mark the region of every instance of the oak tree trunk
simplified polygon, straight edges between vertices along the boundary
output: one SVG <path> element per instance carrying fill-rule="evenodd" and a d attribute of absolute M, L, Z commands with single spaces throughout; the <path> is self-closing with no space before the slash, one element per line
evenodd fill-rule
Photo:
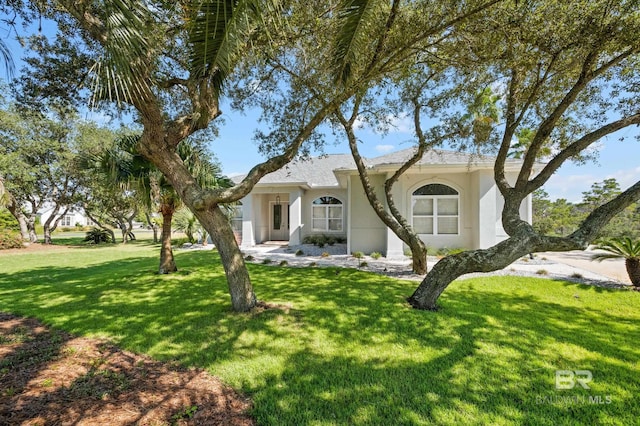
<path fill-rule="evenodd" d="M 59 217 L 58 214 L 60 210 L 60 205 L 56 204 L 47 220 L 43 224 L 43 232 L 44 236 L 43 241 L 44 244 L 52 244 L 52 240 L 51 236 L 52 232 L 56 229 L 57 224 L 60 220 L 66 213 L 68 209 L 63 212 Z"/>
<path fill-rule="evenodd" d="M 27 218 L 13 197 L 10 197 L 10 202 L 7 206 L 7 208 L 12 215 L 18 222 L 21 235 L 23 241 L 28 242 L 35 242 L 31 241 Z"/>
<path fill-rule="evenodd" d="M 168 208 L 164 208 L 162 211 L 163 222 L 162 227 L 159 274 L 168 274 L 177 271 L 177 268 L 172 250 L 171 243 L 172 220 L 174 209 Z"/>
<path fill-rule="evenodd" d="M 414 273 L 419 275 L 423 275 L 427 273 L 427 250 L 424 244 L 417 243 L 414 239 L 409 239 L 409 245 L 411 250 L 412 256 L 412 269 Z"/>
<path fill-rule="evenodd" d="M 528 237 L 510 238 L 488 249 L 468 251 L 445 257 L 435 264 L 419 286 L 409 298 L 408 302 L 416 309 L 437 310 L 437 300 L 450 283 L 459 277 L 467 273 L 478 272 L 489 272 L 505 268 L 516 260 L 530 252 L 533 244 L 533 235 Z"/>
<path fill-rule="evenodd" d="M 230 221 L 223 211 L 217 206 L 204 210 L 193 210 L 202 225 L 210 235 L 219 253 L 226 274 L 233 310 L 237 312 L 245 312 L 249 311 L 255 307 L 257 302 L 248 271 L 245 264 L 244 259 L 236 240 Z"/>

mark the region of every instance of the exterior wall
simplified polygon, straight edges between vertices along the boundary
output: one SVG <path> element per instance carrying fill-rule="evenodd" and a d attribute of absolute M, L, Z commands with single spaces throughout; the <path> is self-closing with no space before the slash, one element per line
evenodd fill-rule
<path fill-rule="evenodd" d="M 472 249 L 487 248 L 496 244 L 500 239 L 504 233 L 501 225 L 500 216 L 501 209 L 499 208 L 502 198 L 495 184 L 492 170 L 475 171 L 472 175 L 472 191 L 477 197 L 473 219 L 475 231 L 473 237 L 473 245 L 469 247 Z"/>
<path fill-rule="evenodd" d="M 360 251 L 364 253 L 379 252 L 386 255 L 387 251 L 387 229 L 383 222 L 378 217 L 369 203 L 359 178 L 357 175 L 349 176 L 350 201 L 349 214 L 351 226 L 349 230 L 348 241 L 348 250 L 350 253 Z M 371 182 L 377 190 L 378 196 L 384 200 L 383 186 L 384 184 L 384 176 L 379 175 L 375 175 L 371 177 Z"/>

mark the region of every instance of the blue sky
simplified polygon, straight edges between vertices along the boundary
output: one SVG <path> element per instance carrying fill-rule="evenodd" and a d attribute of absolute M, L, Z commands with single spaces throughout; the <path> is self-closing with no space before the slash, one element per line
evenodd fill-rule
<path fill-rule="evenodd" d="M 633 126 L 611 135 L 597 143 L 599 157 L 597 162 L 591 162 L 584 165 L 566 164 L 548 181 L 544 188 L 552 199 L 564 198 L 571 202 L 581 202 L 583 191 L 588 191 L 593 183 L 600 182 L 608 178 L 616 178 L 623 190 L 640 180 L 640 142 L 634 138 L 640 133 L 638 126 Z M 254 130 L 258 127 L 258 111 L 251 111 L 244 114 L 232 111 L 230 107 L 222 104 L 224 123 L 220 128 L 220 137 L 211 143 L 211 148 L 221 162 L 224 173 L 230 175 L 246 173 L 251 167 L 264 159 L 258 152 L 256 144 L 252 140 Z M 412 146 L 412 125 L 408 119 L 396 121 L 396 128 L 391 130 L 387 136 L 381 136 L 366 127 L 357 133 L 362 142 L 360 148 L 361 154 L 367 157 L 373 157 Z M 325 147 L 325 153 L 349 153 L 348 143 L 344 141 L 335 146 L 332 138 Z M 619 141 L 620 137 L 624 137 L 624 141 Z"/>
<path fill-rule="evenodd" d="M 583 191 L 589 190 L 592 184 L 608 178 L 616 178 L 623 190 L 640 179 L 640 142 L 633 137 L 640 134 L 639 126 L 633 126 L 609 136 L 598 143 L 599 157 L 597 162 L 583 165 L 565 164 L 549 181 L 544 188 L 552 199 L 565 198 L 573 203 L 581 200 Z M 224 101 L 222 106 L 224 123 L 220 125 L 220 137 L 211 142 L 211 149 L 222 165 L 223 173 L 230 175 L 247 173 L 252 166 L 265 159 L 259 153 L 253 138 L 254 131 L 258 128 L 259 112 L 254 110 L 243 113 L 232 110 Z M 367 128 L 358 131 L 358 136 L 361 140 L 361 154 L 367 157 L 373 157 L 412 146 L 412 125 L 407 119 L 401 119 L 396 122 L 396 128 L 391 130 L 386 136 L 382 136 Z M 15 39 L 15 31 L 0 26 L 0 36 L 10 47 L 18 73 L 22 65 L 20 59 L 23 51 Z M 346 140 L 335 145 L 332 136 L 325 146 L 325 153 L 350 153 Z M 87 113 L 87 118 L 93 118 L 100 122 L 104 122 L 104 115 Z M 43 30 L 46 34 L 54 32 L 54 28 L 47 28 L 52 22 L 43 22 Z M 618 141 L 624 135 L 625 141 Z"/>

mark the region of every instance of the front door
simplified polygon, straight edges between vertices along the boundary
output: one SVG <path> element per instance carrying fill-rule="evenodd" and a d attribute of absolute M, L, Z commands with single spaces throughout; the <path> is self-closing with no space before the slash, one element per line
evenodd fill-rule
<path fill-rule="evenodd" d="M 289 241 L 289 204 L 285 202 L 280 203 L 271 203 L 270 213 L 270 240 L 275 241 Z"/>

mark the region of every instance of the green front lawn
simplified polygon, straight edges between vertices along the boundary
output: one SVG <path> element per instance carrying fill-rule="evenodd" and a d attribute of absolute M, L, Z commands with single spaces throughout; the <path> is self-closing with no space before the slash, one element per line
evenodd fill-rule
<path fill-rule="evenodd" d="M 580 424 L 635 424 L 640 416 L 640 294 L 628 291 L 614 291 L 543 279 L 508 277 L 492 277 L 455 282 L 441 298 L 442 310 L 436 313 L 412 310 L 404 301 L 417 285 L 355 270 L 282 268 L 273 266 L 249 265 L 258 298 L 282 307 L 253 314 L 232 314 L 223 271 L 216 253 L 207 252 L 178 252 L 178 274 L 157 276 L 157 247 L 140 242 L 123 246 L 86 247 L 31 254 L 0 255 L 0 310 L 39 318 L 49 324 L 82 335 L 107 337 L 122 347 L 163 360 L 176 360 L 185 365 L 203 367 L 252 397 L 258 424 L 290 425 L 359 424 L 529 424 L 533 425 Z M 589 370 L 593 376 L 588 389 L 555 389 L 555 370 Z"/>

